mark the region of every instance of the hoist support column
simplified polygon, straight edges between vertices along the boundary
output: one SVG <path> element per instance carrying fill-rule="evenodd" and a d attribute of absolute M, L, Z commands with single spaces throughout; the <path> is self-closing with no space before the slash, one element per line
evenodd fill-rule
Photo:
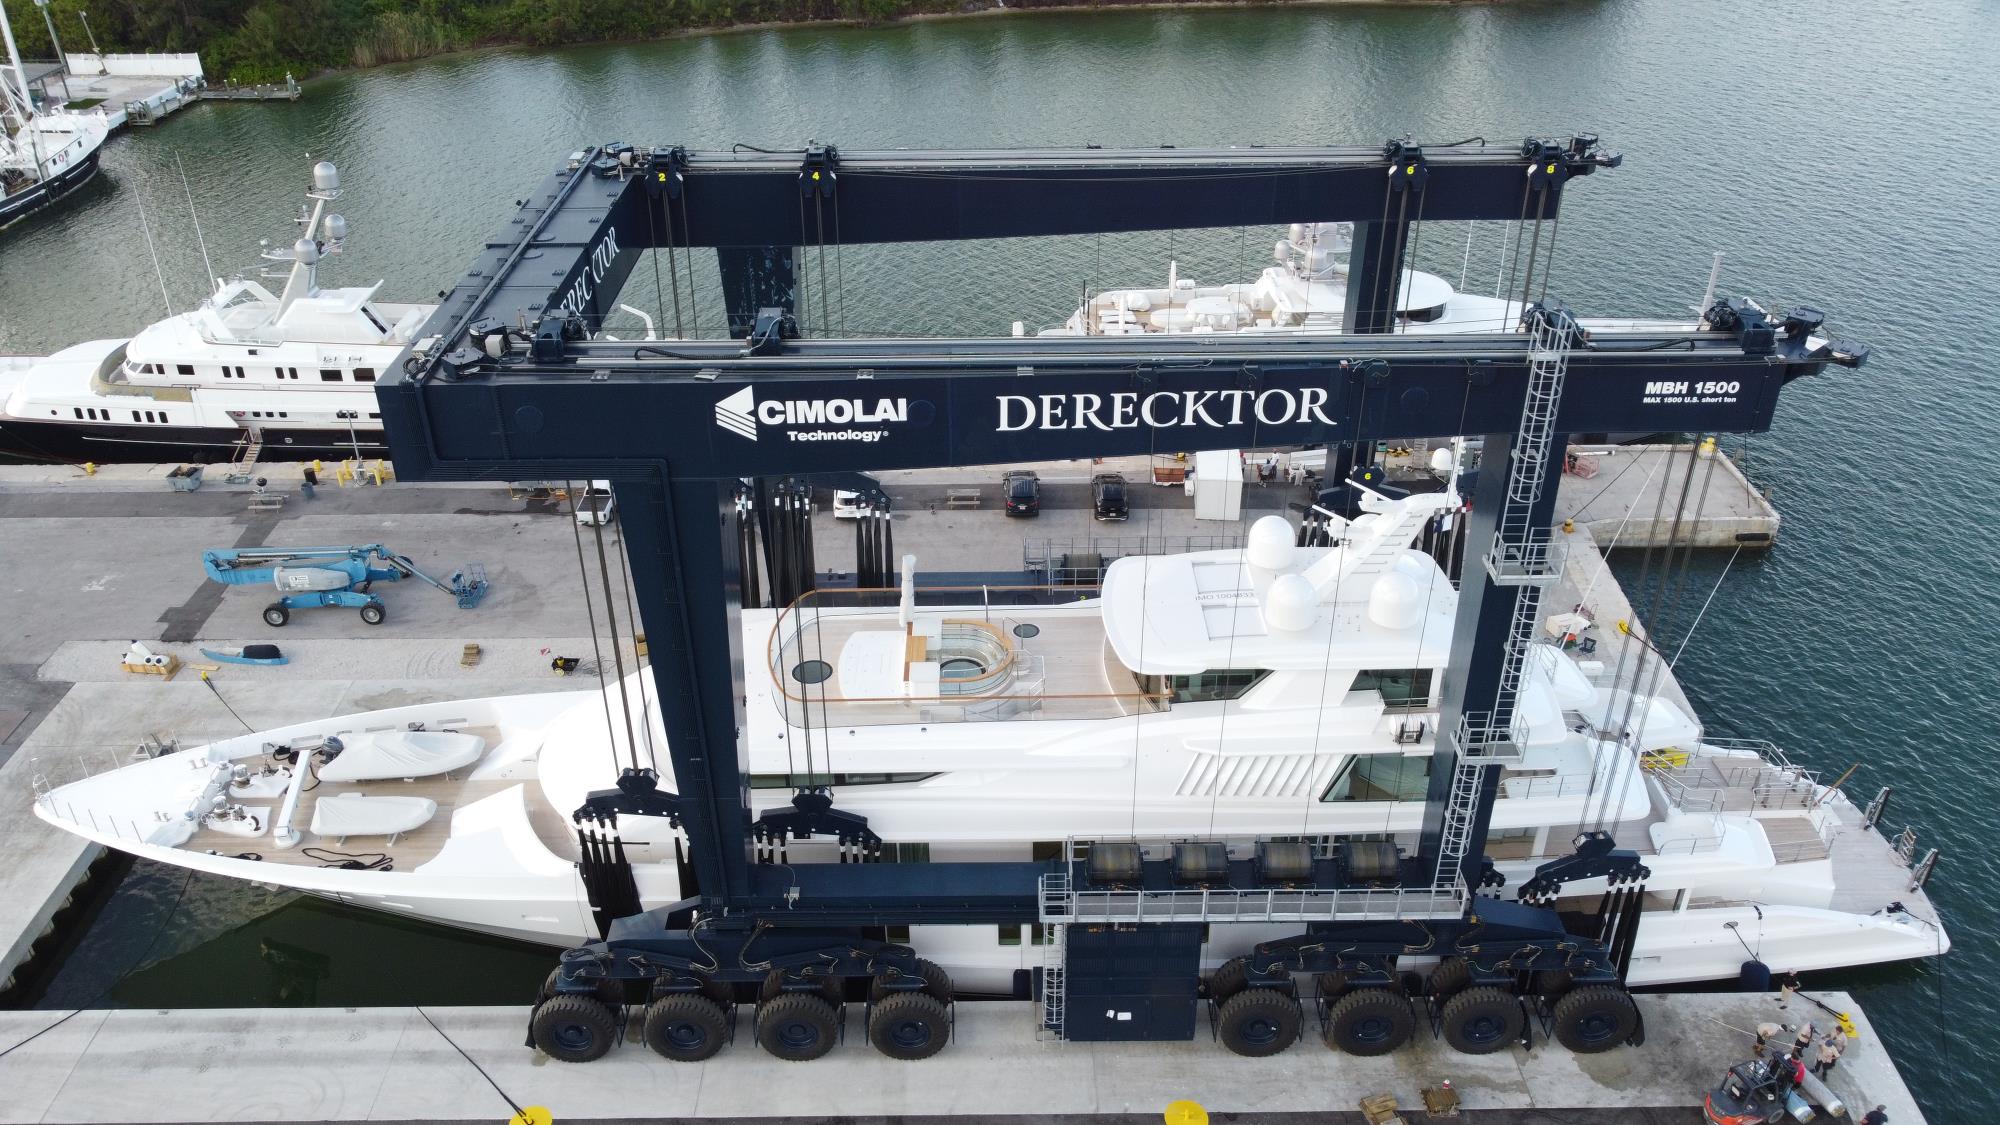
<path fill-rule="evenodd" d="M 1529 593 L 1520 585 L 1498 583 L 1480 559 L 1498 534 L 1498 521 L 1506 502 L 1515 434 L 1485 435 L 1478 479 L 1463 535 L 1466 544 L 1464 573 L 1455 620 L 1450 659 L 1443 683 L 1439 725 L 1433 755 L 1419 865 L 1427 875 L 1433 870 L 1440 852 L 1444 818 L 1458 757 L 1455 733 L 1465 712 L 1493 710 L 1492 728 L 1505 731 L 1511 721 L 1511 694 L 1501 691 L 1512 622 L 1518 600 Z M 1483 862 L 1484 845 L 1502 769 L 1496 764 L 1483 769 L 1481 791 L 1462 868 L 1468 886 L 1477 886 Z M 1568 442 L 1560 436 L 1548 445 L 1542 478 L 1545 483 L 1530 512 L 1530 527 L 1547 529 L 1551 523 Z M 1500 715 L 1496 703 L 1510 710 Z"/>
<path fill-rule="evenodd" d="M 797 264 L 795 247 L 722 247 L 716 250 L 730 336 L 741 339 L 749 337 L 760 309 L 777 307 L 791 313 L 797 310 Z"/>
<path fill-rule="evenodd" d="M 1354 223 L 1343 325 L 1347 333 L 1385 333 L 1395 330 L 1397 298 L 1409 228 L 1408 222 L 1387 221 Z"/>
<path fill-rule="evenodd" d="M 650 666 L 641 673 L 652 677 L 676 776 L 661 785 L 680 794 L 680 812 L 704 906 L 718 910 L 728 897 L 748 894 L 749 795 L 737 738 L 742 723 L 733 686 L 744 674 L 740 637 L 741 580 L 734 550 L 725 550 L 725 528 L 735 509 L 733 488 L 726 491 L 710 480 L 675 480 L 662 465 L 653 477 L 614 482 L 640 623 L 647 640 Z"/>

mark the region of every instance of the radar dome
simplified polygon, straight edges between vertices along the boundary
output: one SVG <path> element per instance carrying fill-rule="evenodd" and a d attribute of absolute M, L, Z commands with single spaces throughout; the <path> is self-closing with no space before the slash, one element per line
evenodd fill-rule
<path fill-rule="evenodd" d="M 1422 615 L 1424 595 L 1421 585 L 1406 573 L 1397 568 L 1383 573 L 1378 577 L 1369 597 L 1368 614 L 1371 621 L 1380 627 L 1399 630 L 1411 628 L 1418 623 Z"/>
<path fill-rule="evenodd" d="M 325 230 L 329 239 L 335 242 L 343 241 L 347 234 L 347 223 L 343 215 L 336 213 L 327 216 L 325 223 Z"/>
<path fill-rule="evenodd" d="M 293 248 L 293 256 L 296 261 L 307 265 L 311 265 L 317 262 L 320 256 L 319 248 L 313 240 L 303 238 L 296 241 Z"/>
<path fill-rule="evenodd" d="M 334 163 L 322 161 L 315 164 L 313 171 L 313 179 L 314 189 L 321 192 L 329 192 L 339 189 L 339 176 Z"/>
<path fill-rule="evenodd" d="M 1288 570 L 1292 567 L 1295 537 L 1292 526 L 1284 516 L 1268 515 L 1256 520 L 1248 534 L 1246 544 L 1246 557 L 1251 566 L 1273 572 Z"/>
<path fill-rule="evenodd" d="M 1267 629 L 1277 633 L 1295 633 L 1304 631 L 1312 625 L 1317 615 L 1317 600 L 1313 584 L 1300 573 L 1281 574 L 1273 580 L 1263 599 L 1262 615 Z"/>

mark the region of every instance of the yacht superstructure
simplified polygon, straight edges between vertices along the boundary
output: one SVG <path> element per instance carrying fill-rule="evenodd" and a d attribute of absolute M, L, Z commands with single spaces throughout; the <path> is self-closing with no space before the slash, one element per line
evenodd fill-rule
<path fill-rule="evenodd" d="M 1112 288 L 1091 295 L 1060 325 L 1039 331 L 1043 336 L 1119 336 L 1169 334 L 1336 334 L 1342 332 L 1348 298 L 1353 223 L 1295 223 L 1273 249 L 1275 264 L 1264 267 L 1254 281 L 1205 286 L 1180 275 L 1178 262 L 1169 262 L 1165 286 Z M 1393 331 L 1408 334 L 1454 334 L 1510 332 L 1522 321 L 1524 302 L 1466 292 L 1437 274 L 1406 268 L 1396 294 Z M 1629 318 L 1583 317 L 1577 321 L 1594 334 L 1686 328 L 1688 322 Z"/>
<path fill-rule="evenodd" d="M 255 442 L 270 459 L 373 457 L 384 451 L 373 385 L 418 333 L 434 306 L 379 301 L 380 286 L 321 288 L 316 274 L 325 257 L 343 252 L 348 224 L 327 206 L 341 196 L 337 169 L 329 162 L 315 165 L 297 239 L 287 248 L 266 250 L 264 258 L 283 267 L 283 287 L 275 294 L 257 279 L 218 281 L 215 291 L 196 309 L 160 320 L 129 339 L 103 339 L 77 344 L 45 357 L 0 357 L 0 452 L 34 458 L 109 461 L 228 457 Z"/>
<path fill-rule="evenodd" d="M 1301 547 L 1283 517 L 1260 520 L 1243 549 L 1119 559 L 1096 597 L 918 587 L 908 567 L 901 591 L 810 594 L 789 607 L 742 612 L 746 754 L 756 806 L 781 806 L 799 786 L 829 785 L 888 842 L 880 861 L 1031 860 L 1089 835 L 1247 841 L 1285 833 L 1327 849 L 1372 842 L 1410 848 L 1421 828 L 1458 593 L 1434 559 L 1410 545 L 1427 523 L 1458 511 L 1450 490 L 1393 500 L 1371 494 L 1329 547 Z M 57 826 L 138 856 L 476 930 L 566 946 L 596 933 L 570 814 L 630 761 L 672 773 L 648 674 L 604 690 L 521 696 L 404 707 L 297 724 L 153 758 L 39 793 L 36 813 Z M 1923 894 L 1900 889 L 1897 860 L 1845 796 L 1765 748 L 1707 737 L 1686 710 L 1607 675 L 1603 665 L 1551 644 L 1534 646 L 1516 710 L 1523 757 L 1503 772 L 1487 851 L 1514 886 L 1586 828 L 1607 827 L 1651 869 L 1630 975 L 1634 985 L 1732 977 L 1750 955 L 1783 972 L 1935 955 L 1949 946 Z M 1040 964 L 1039 927 L 915 926 L 909 941 L 969 992 L 1011 992 L 1017 972 Z M 683 899 L 678 833 L 666 822 L 631 816 L 620 828 L 641 902 L 650 909 Z M 1215 965 L 1266 936 L 1259 925 L 1216 926 L 1204 957 Z M 833 843 L 791 842 L 771 862 L 832 857 Z M 1566 887 L 1564 905 L 1588 910 L 1603 880 Z"/>

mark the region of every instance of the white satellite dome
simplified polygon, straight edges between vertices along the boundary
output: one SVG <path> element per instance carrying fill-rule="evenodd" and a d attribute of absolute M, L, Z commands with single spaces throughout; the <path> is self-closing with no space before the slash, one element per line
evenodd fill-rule
<path fill-rule="evenodd" d="M 1422 617 L 1424 597 L 1423 586 L 1399 566 L 1385 572 L 1378 577 L 1369 597 L 1368 612 L 1370 620 L 1380 627 L 1400 630 L 1414 627 Z"/>
<path fill-rule="evenodd" d="M 1249 531 L 1246 542 L 1246 558 L 1251 566 L 1265 571 L 1278 572 L 1289 570 L 1293 565 L 1295 541 L 1295 533 L 1289 521 L 1281 515 L 1267 515 L 1257 520 Z"/>
<path fill-rule="evenodd" d="M 1274 579 L 1264 597 L 1262 607 L 1264 622 L 1270 631 L 1278 633 L 1298 633 L 1310 628 L 1317 616 L 1317 597 L 1312 583 L 1301 574 L 1286 573 Z"/>

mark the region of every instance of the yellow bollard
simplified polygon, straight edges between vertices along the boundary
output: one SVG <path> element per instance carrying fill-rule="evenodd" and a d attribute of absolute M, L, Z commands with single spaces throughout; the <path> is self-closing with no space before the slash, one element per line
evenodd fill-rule
<path fill-rule="evenodd" d="M 343 459 L 335 469 L 335 480 L 342 488 L 354 482 L 356 478 L 354 470 L 348 459 Z"/>
<path fill-rule="evenodd" d="M 95 475 L 97 471 L 98 466 L 91 462 L 86 462 L 81 466 L 86 475 Z"/>

